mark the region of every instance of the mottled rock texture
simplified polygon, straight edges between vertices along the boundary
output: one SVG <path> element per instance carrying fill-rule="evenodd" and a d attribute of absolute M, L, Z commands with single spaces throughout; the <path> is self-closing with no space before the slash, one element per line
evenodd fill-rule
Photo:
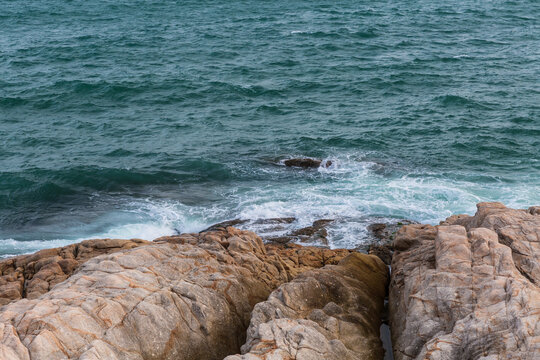
<path fill-rule="evenodd" d="M 395 240 L 390 291 L 390 319 L 392 330 L 394 356 L 396 360 L 419 359 L 437 359 L 446 360 L 476 359 L 491 360 L 514 359 L 533 360 L 540 359 L 540 216 L 535 208 L 524 210 L 510 209 L 499 203 L 480 203 L 475 216 L 458 215 L 450 217 L 439 226 L 419 225 L 408 225 L 399 230 Z"/>
<path fill-rule="evenodd" d="M 22 298 L 34 299 L 49 291 L 51 287 L 65 280 L 82 264 L 93 257 L 149 244 L 150 242 L 137 239 L 128 240 L 110 239 L 89 240 L 63 247 L 43 250 L 30 255 L 23 255 L 0 261 L 0 306 Z"/>
<path fill-rule="evenodd" d="M 242 348 L 243 355 L 228 356 L 226 360 L 274 359 L 298 359 L 302 360 L 317 359 L 337 360 L 356 359 L 383 359 L 383 351 L 379 336 L 379 329 L 388 279 L 388 269 L 378 257 L 357 253 L 353 253 L 345 258 L 337 265 L 328 265 L 321 269 L 304 272 L 291 282 L 282 285 L 270 295 L 267 301 L 257 304 L 253 310 L 246 343 Z"/>
<path fill-rule="evenodd" d="M 260 238 L 253 233 L 229 227 L 219 231 L 160 238 L 149 244 L 98 256 L 86 261 L 71 276 L 36 299 L 22 299 L 0 307 L 0 359 L 74 359 L 87 360 L 108 359 L 221 359 L 227 355 L 237 353 L 244 342 L 252 308 L 256 303 L 266 300 L 271 291 L 304 271 L 336 263 L 350 253 L 346 250 L 333 250 L 293 246 L 265 246 Z"/>

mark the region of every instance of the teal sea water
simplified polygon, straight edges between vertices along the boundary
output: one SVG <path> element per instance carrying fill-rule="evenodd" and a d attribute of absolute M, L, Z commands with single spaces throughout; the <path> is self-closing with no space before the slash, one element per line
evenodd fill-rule
<path fill-rule="evenodd" d="M 92 237 L 152 238 L 177 232 L 198 231 L 215 222 L 235 218 L 267 218 L 294 215 L 298 220 L 291 226 L 301 226 L 321 217 L 337 219 L 329 230 L 332 247 L 353 247 L 367 240 L 366 226 L 370 221 L 405 218 L 434 224 L 453 213 L 474 212 L 476 201 L 500 201 L 517 208 L 540 203 L 540 2 L 536 1 L 375 1 L 146 1 L 132 0 L 44 1 L 0 0 L 0 256 L 24 253 Z M 334 160 L 331 168 L 308 171 L 286 168 L 279 161 L 294 156 L 308 156 Z"/>

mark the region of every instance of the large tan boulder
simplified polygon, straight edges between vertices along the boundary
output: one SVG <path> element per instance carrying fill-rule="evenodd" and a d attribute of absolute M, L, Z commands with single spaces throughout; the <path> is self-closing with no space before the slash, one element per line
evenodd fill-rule
<path fill-rule="evenodd" d="M 402 228 L 395 239 L 390 290 L 390 316 L 395 360 L 418 359 L 434 359 L 446 360 L 475 359 L 494 360 L 521 359 L 525 360 L 540 359 L 540 298 L 539 267 L 540 215 L 532 210 L 512 210 L 499 203 L 481 203 L 475 216 L 453 216 L 437 227 L 426 225 L 410 225 Z"/>
<path fill-rule="evenodd" d="M 228 356 L 226 360 L 273 359 L 326 360 L 382 359 L 384 354 L 379 336 L 379 332 L 388 278 L 388 269 L 378 257 L 354 252 L 336 265 L 328 265 L 321 269 L 304 272 L 291 282 L 282 285 L 270 295 L 267 301 L 257 304 L 253 310 L 246 343 L 242 348 L 243 355 Z"/>
<path fill-rule="evenodd" d="M 245 332 L 249 324 L 251 310 L 256 303 L 266 300 L 271 291 L 303 271 L 339 261 L 350 252 L 346 250 L 335 251 L 294 246 L 283 248 L 271 247 L 267 250 L 261 239 L 252 232 L 229 228 L 220 231 L 161 238 L 149 244 L 98 256 L 86 261 L 66 280 L 57 284 L 36 299 L 21 299 L 0 308 L 0 358 L 13 360 L 24 359 L 74 359 L 87 360 L 108 359 L 221 359 L 229 354 L 238 352 L 245 339 Z"/>
<path fill-rule="evenodd" d="M 82 264 L 93 257 L 149 244 L 150 242 L 138 239 L 125 240 L 115 239 L 98 239 L 89 240 L 59 248 L 42 250 L 30 255 L 23 255 L 10 258 L 0 261 L 0 306 L 22 298 L 34 299 L 47 292 L 55 285 L 65 280 Z"/>

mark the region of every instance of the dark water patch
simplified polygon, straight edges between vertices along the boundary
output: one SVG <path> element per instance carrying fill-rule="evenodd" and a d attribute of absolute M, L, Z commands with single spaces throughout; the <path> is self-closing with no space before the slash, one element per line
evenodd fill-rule
<path fill-rule="evenodd" d="M 434 100 L 440 102 L 443 106 L 448 107 L 463 107 L 467 108 L 472 107 L 481 109 L 488 110 L 492 109 L 492 107 L 484 103 L 474 100 L 470 98 L 456 95 L 447 95 L 441 96 L 435 98 Z"/>
<path fill-rule="evenodd" d="M 120 149 L 116 149 L 106 154 L 105 155 L 105 156 L 116 157 L 120 157 L 133 155 L 135 154 L 131 151 L 119 148 Z"/>
<path fill-rule="evenodd" d="M 0 98 L 0 106 L 4 108 L 9 108 L 27 104 L 29 100 L 19 97 L 8 97 L 4 98 Z"/>

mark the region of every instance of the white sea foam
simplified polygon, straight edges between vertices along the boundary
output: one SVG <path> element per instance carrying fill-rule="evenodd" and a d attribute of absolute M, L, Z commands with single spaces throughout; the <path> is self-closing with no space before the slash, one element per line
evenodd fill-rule
<path fill-rule="evenodd" d="M 1 258 L 10 257 L 16 255 L 32 253 L 44 249 L 64 246 L 83 240 L 81 239 L 68 240 L 66 239 L 42 240 L 21 241 L 10 238 L 6 239 L 0 239 L 0 248 Z"/>
<path fill-rule="evenodd" d="M 308 226 L 317 219 L 336 219 L 328 228 L 330 247 L 356 248 L 369 238 L 367 227 L 370 223 L 403 219 L 435 224 L 453 214 L 462 213 L 474 214 L 476 203 L 482 201 L 501 201 L 512 207 L 521 208 L 540 203 L 540 190 L 537 185 L 495 182 L 485 183 L 467 181 L 465 176 L 450 177 L 435 173 L 412 172 L 373 161 L 366 161 L 362 154 L 344 154 L 326 159 L 334 163 L 328 168 L 292 171 L 283 167 L 269 166 L 261 169 L 253 168 L 248 171 L 259 172 L 266 181 L 249 184 L 244 183 L 226 188 L 219 199 L 208 205 L 187 205 L 175 200 L 131 199 L 117 205 L 118 209 L 97 220 L 92 228 L 104 230 L 80 233 L 75 229 L 67 229 L 68 239 L 50 240 L 19 241 L 12 239 L 0 240 L 0 254 L 11 254 L 31 252 L 44 248 L 55 247 L 90 238 L 139 238 L 150 240 L 160 236 L 183 232 L 197 232 L 214 223 L 237 218 L 246 219 L 264 219 L 284 217 L 293 217 L 297 220 L 290 224 L 281 224 L 277 227 L 262 223 L 248 223 L 245 227 L 269 236 L 278 236 L 297 228 Z"/>

